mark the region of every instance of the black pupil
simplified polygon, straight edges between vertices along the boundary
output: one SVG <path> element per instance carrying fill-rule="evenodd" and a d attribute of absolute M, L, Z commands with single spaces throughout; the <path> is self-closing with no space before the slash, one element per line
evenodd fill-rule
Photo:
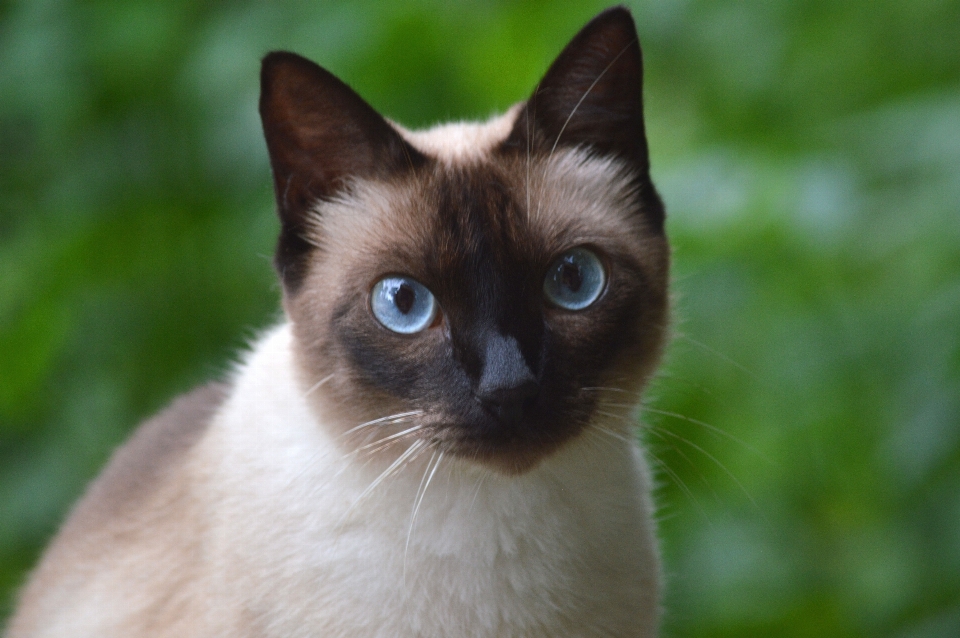
<path fill-rule="evenodd" d="M 408 283 L 402 283 L 397 289 L 393 297 L 394 304 L 402 314 L 408 314 L 414 305 L 416 294 L 413 288 Z"/>
<path fill-rule="evenodd" d="M 581 270 L 577 265 L 568 262 L 561 265 L 560 276 L 560 280 L 564 287 L 575 293 L 581 288 L 583 281 Z"/>

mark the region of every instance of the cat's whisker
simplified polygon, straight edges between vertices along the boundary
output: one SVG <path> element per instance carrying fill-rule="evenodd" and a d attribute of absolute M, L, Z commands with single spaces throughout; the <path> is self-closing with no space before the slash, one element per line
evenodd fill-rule
<path fill-rule="evenodd" d="M 489 473 L 485 469 L 481 471 L 476 484 L 470 504 L 468 508 L 468 512 L 472 512 L 482 486 Z"/>
<path fill-rule="evenodd" d="M 631 444 L 634 442 L 618 432 L 616 432 L 597 423 L 591 423 L 589 428 L 586 429 L 589 431 L 598 432 L 622 442 Z"/>
<path fill-rule="evenodd" d="M 614 449 L 615 442 L 610 440 L 608 437 L 602 436 L 593 427 L 589 427 L 584 430 L 584 435 L 588 437 L 592 441 L 597 442 L 610 449 Z"/>
<path fill-rule="evenodd" d="M 413 455 L 421 448 L 427 444 L 424 440 L 420 439 L 415 441 L 384 470 L 381 474 L 377 476 L 351 504 L 342 516 L 338 526 L 342 525 L 357 506 L 361 502 L 382 482 L 399 468 Z"/>
<path fill-rule="evenodd" d="M 392 434 L 360 447 L 353 452 L 364 452 L 368 451 L 372 454 L 392 445 L 396 440 L 423 429 L 423 424 L 418 424 L 414 426 L 397 433 Z"/>
<path fill-rule="evenodd" d="M 416 495 L 406 539 L 403 560 L 403 582 L 406 583 L 405 579 L 407 559 L 410 541 L 419 509 L 430 483 L 443 457 L 443 450 L 435 450 L 427 464 Z M 430 466 L 436 456 L 436 461 L 431 471 Z"/>
<path fill-rule="evenodd" d="M 727 439 L 736 443 L 765 461 L 772 464 L 773 462 L 758 450 L 744 441 L 719 427 L 703 421 L 674 412 L 651 407 L 640 401 L 635 404 L 624 404 L 605 401 L 601 401 L 599 405 L 608 407 L 633 409 L 638 406 L 641 412 L 646 412 L 683 420 L 702 427 L 716 435 Z M 618 392 L 634 396 L 641 397 L 641 393 L 631 391 L 615 387 L 594 386 L 581 388 L 581 390 Z"/>
<path fill-rule="evenodd" d="M 389 441 L 387 436 L 370 442 L 371 437 L 378 433 L 375 431 L 371 431 L 366 433 L 363 445 L 359 445 L 353 449 L 340 455 L 341 461 L 348 461 L 353 458 L 364 456 L 372 458 L 376 453 L 398 444 L 402 441 L 402 436 L 397 436 L 389 435 Z M 399 434 L 406 436 L 420 429 L 419 425 L 408 429 Z M 341 469 L 337 471 L 336 476 L 338 476 L 346 469 L 347 465 L 343 465 Z"/>
<path fill-rule="evenodd" d="M 656 377 L 670 380 L 685 384 L 702 392 L 713 399 L 718 399 L 715 393 L 711 391 L 705 386 L 692 381 L 677 375 L 668 370 L 662 369 L 657 372 Z"/>
<path fill-rule="evenodd" d="M 618 421 L 626 424 L 629 426 L 637 426 L 639 425 L 636 420 L 624 415 L 606 411 L 597 409 L 595 413 L 599 415 L 614 419 Z"/>
<path fill-rule="evenodd" d="M 609 405 L 612 407 L 627 407 L 632 409 L 641 402 L 643 395 L 639 392 L 624 389 L 619 387 L 603 386 L 582 387 L 580 391 L 594 392 L 599 395 L 598 400 L 599 403 Z M 608 392 L 617 393 L 621 395 L 626 395 L 621 399 L 632 402 L 628 404 L 612 402 L 604 398 L 603 394 Z"/>
<path fill-rule="evenodd" d="M 718 494 L 699 467 L 685 452 L 672 441 L 667 439 L 661 432 L 662 428 L 651 427 L 648 431 L 669 446 L 674 452 L 685 460 L 696 473 L 707 489 L 709 489 L 718 502 L 722 502 Z"/>
<path fill-rule="evenodd" d="M 743 485 L 731 471 L 713 455 L 697 444 L 682 436 L 663 428 L 655 428 L 660 432 L 683 442 L 701 453 L 715 463 L 740 489 L 755 508 L 759 511 L 759 506 Z"/>
<path fill-rule="evenodd" d="M 631 444 L 634 442 L 625 436 L 601 425 L 595 423 L 591 423 L 590 428 L 596 431 L 607 435 L 625 443 Z"/>
<path fill-rule="evenodd" d="M 321 485 L 314 488 L 314 492 L 318 489 L 322 489 L 327 485 L 341 476 L 346 471 L 352 467 L 348 461 L 353 457 L 356 457 L 361 450 L 354 450 L 340 456 L 340 468 L 335 471 L 331 477 Z M 401 443 L 401 439 L 396 439 L 383 445 L 379 448 L 369 451 L 367 460 L 362 465 L 364 468 L 369 463 L 375 453 Z M 309 462 L 305 464 L 304 470 L 299 473 L 298 477 L 303 475 L 311 464 Z M 294 481 L 295 480 L 291 480 L 291 485 Z"/>
<path fill-rule="evenodd" d="M 647 430 L 662 440 L 672 448 L 690 464 L 699 475 L 701 479 L 719 501 L 719 496 L 709 483 L 696 464 L 678 447 L 666 439 L 665 435 L 674 437 L 687 443 L 708 457 L 722 469 L 740 488 L 754 506 L 759 507 L 737 478 L 714 456 L 696 444 L 666 429 L 650 426 Z M 699 503 L 694 497 L 688 485 L 670 468 L 661 459 L 657 458 L 658 462 L 663 468 L 704 514 L 706 515 Z M 598 424 L 592 423 L 590 429 L 616 438 L 623 441 L 629 441 L 625 437 L 609 430 Z M 630 424 L 639 425 L 634 421 L 626 417 L 598 409 L 597 413 Z"/>
<path fill-rule="evenodd" d="M 682 420 L 702 427 L 706 429 L 710 432 L 718 436 L 723 437 L 738 444 L 747 450 L 753 453 L 768 463 L 773 464 L 773 462 L 757 449 L 735 436 L 718 427 L 706 422 L 673 412 L 650 407 L 645 405 L 640 406 L 641 411 L 648 412 Z"/>
<path fill-rule="evenodd" d="M 344 432 L 341 436 L 346 436 L 359 430 L 370 426 L 389 422 L 391 423 L 401 421 L 406 418 L 423 414 L 423 410 L 412 410 L 414 411 L 403 412 L 374 419 L 360 424 Z"/>
<path fill-rule="evenodd" d="M 404 437 L 393 437 L 389 440 L 385 440 L 381 438 L 371 441 L 372 435 L 377 433 L 368 433 L 365 439 L 366 443 L 363 446 L 359 446 L 344 454 L 343 459 L 356 458 L 365 458 L 368 460 L 375 458 L 378 453 L 402 443 Z M 409 429 L 416 431 L 413 427 Z"/>
<path fill-rule="evenodd" d="M 605 407 L 618 408 L 631 410 L 634 409 L 640 405 L 639 402 L 635 403 L 620 403 L 604 401 L 601 401 L 597 404 Z"/>
<path fill-rule="evenodd" d="M 366 495 L 372 492 L 375 488 L 395 471 L 401 467 L 409 458 L 428 443 L 421 439 L 417 439 L 380 474 L 360 495 L 357 500 L 358 502 L 363 499 Z"/>
<path fill-rule="evenodd" d="M 755 381 L 762 381 L 759 375 L 730 357 L 706 344 L 705 344 L 682 332 L 676 331 L 674 337 L 683 339 L 728 363 L 749 376 Z"/>
<path fill-rule="evenodd" d="M 303 397 L 306 398 L 329 381 L 334 378 L 335 374 L 331 373 L 316 383 L 312 386 L 304 393 Z"/>
<path fill-rule="evenodd" d="M 682 478 L 664 461 L 654 454 L 648 455 L 655 464 L 664 472 L 685 495 L 701 514 L 708 523 L 712 525 L 711 521 L 705 510 L 695 496 L 693 492 Z"/>
<path fill-rule="evenodd" d="M 370 432 L 367 436 L 367 442 L 342 455 L 342 460 L 348 460 L 355 457 L 366 456 L 368 460 L 372 458 L 378 453 L 402 442 L 404 438 L 419 431 L 423 428 L 423 424 L 418 424 L 399 432 L 386 435 L 373 441 L 369 441 L 370 436 L 377 432 Z"/>

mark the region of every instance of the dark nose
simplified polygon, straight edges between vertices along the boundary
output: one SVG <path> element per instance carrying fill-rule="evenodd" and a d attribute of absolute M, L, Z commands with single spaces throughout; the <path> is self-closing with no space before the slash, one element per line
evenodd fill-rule
<path fill-rule="evenodd" d="M 518 424 L 524 413 L 525 408 L 539 392 L 539 385 L 521 353 L 518 342 L 512 337 L 493 333 L 487 340 L 482 372 L 477 388 L 477 396 L 486 409 L 493 413 L 503 424 L 512 426 Z"/>

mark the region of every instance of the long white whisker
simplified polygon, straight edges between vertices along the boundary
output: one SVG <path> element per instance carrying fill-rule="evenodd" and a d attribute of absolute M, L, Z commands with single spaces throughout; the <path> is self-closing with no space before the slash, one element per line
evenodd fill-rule
<path fill-rule="evenodd" d="M 676 333 L 676 337 L 684 339 L 710 353 L 733 366 L 748 375 L 756 381 L 761 381 L 760 377 L 755 373 L 746 367 L 730 357 L 715 349 L 683 333 Z"/>
<path fill-rule="evenodd" d="M 607 401 L 600 401 L 599 404 L 606 407 L 619 408 L 627 408 L 627 409 L 636 407 L 639 404 L 635 403 L 619 403 Z"/>
<path fill-rule="evenodd" d="M 407 555 L 412 534 L 419 509 L 430 483 L 443 457 L 443 451 L 439 451 L 439 455 L 435 450 L 436 462 L 433 466 L 433 469 L 429 471 L 429 476 L 426 474 L 434 457 L 433 455 L 428 463 L 420 487 L 417 494 L 406 539 L 403 560 L 403 580 L 405 584 L 406 567 Z"/>
<path fill-rule="evenodd" d="M 358 425 L 346 431 L 340 436 L 345 436 L 366 427 L 390 421 L 398 420 L 398 421 L 406 417 L 415 416 L 423 413 L 423 410 L 412 410 L 414 411 L 403 412 L 378 418 Z"/>
<path fill-rule="evenodd" d="M 734 442 L 756 455 L 768 463 L 775 464 L 771 460 L 758 450 L 744 441 L 724 430 L 712 424 L 678 413 L 649 406 L 641 402 L 634 404 L 627 404 L 605 401 L 601 401 L 600 405 L 607 407 L 632 409 L 638 406 L 642 412 L 648 412 L 683 420 L 698 425 L 719 436 Z M 626 390 L 621 388 L 596 386 L 580 388 L 583 390 L 619 392 L 634 396 L 641 397 L 641 393 Z"/>
<path fill-rule="evenodd" d="M 377 440 L 372 443 L 367 444 L 358 448 L 357 451 L 367 450 L 367 449 L 381 445 L 386 442 L 396 439 L 416 431 L 422 428 L 423 424 L 418 424 L 412 427 Z"/>
<path fill-rule="evenodd" d="M 768 463 L 773 464 L 773 462 L 758 450 L 733 435 L 718 427 L 702 421 L 677 413 L 641 405 L 641 411 L 651 412 L 652 413 L 679 419 L 698 425 L 719 436 L 724 437 L 742 446 Z"/>
<path fill-rule="evenodd" d="M 614 431 L 595 423 L 592 423 L 591 427 L 602 433 L 606 434 L 623 442 L 628 443 L 633 443 L 630 439 Z"/>
<path fill-rule="evenodd" d="M 350 454 L 355 454 L 361 452 L 365 452 L 369 455 L 372 456 L 379 452 L 400 443 L 401 439 L 396 437 L 389 437 L 392 439 L 385 442 L 382 440 L 374 442 L 372 445 L 377 445 L 371 449 L 356 450 Z M 421 430 L 423 425 L 419 425 L 403 433 L 405 435 Z"/>
<path fill-rule="evenodd" d="M 619 443 L 614 439 L 619 437 L 601 436 L 601 434 L 608 435 L 611 433 L 601 431 L 592 426 L 587 428 L 584 432 L 585 434 L 589 435 L 590 439 L 611 449 L 619 450 L 620 448 Z"/>
<path fill-rule="evenodd" d="M 705 386 L 697 383 L 673 373 L 668 370 L 662 369 L 657 372 L 658 381 L 660 379 L 671 379 L 669 380 L 685 384 L 697 390 L 714 399 L 720 400 L 715 393 L 710 390 Z"/>
<path fill-rule="evenodd" d="M 662 434 L 663 428 L 651 427 L 648 431 L 669 446 L 681 457 L 685 460 L 696 473 L 705 486 L 710 490 L 714 497 L 718 502 L 722 502 L 718 494 L 699 467 L 684 451 L 673 442 L 669 440 Z"/>
<path fill-rule="evenodd" d="M 401 438 L 391 436 L 389 441 L 384 442 L 387 437 L 382 438 L 372 442 L 362 448 L 355 449 L 343 455 L 341 459 L 345 461 L 349 460 L 353 457 L 358 456 L 362 453 L 366 453 L 369 458 L 361 464 L 365 467 L 377 452 L 387 449 L 401 443 Z M 339 476 L 350 467 L 350 463 L 343 463 L 334 475 L 334 479 Z M 400 434 L 409 434 L 422 428 L 422 425 L 418 425 L 405 431 Z M 376 446 L 369 450 L 370 446 Z M 414 460 L 411 457 L 408 462 Z"/>
<path fill-rule="evenodd" d="M 482 471 L 477 481 L 468 511 L 472 512 L 477 498 L 481 489 L 482 485 L 486 478 L 488 474 L 486 471 Z"/>
<path fill-rule="evenodd" d="M 662 460 L 655 455 L 651 454 L 650 457 L 674 482 L 678 487 L 687 496 L 697 509 L 704 517 L 711 526 L 712 522 L 704 509 L 694 495 L 692 491 L 677 473 Z"/>
<path fill-rule="evenodd" d="M 422 439 L 418 439 L 403 453 L 383 472 L 371 483 L 357 499 L 359 501 L 367 494 L 377 487 L 380 483 L 405 461 L 411 455 L 422 446 L 426 444 Z"/>
<path fill-rule="evenodd" d="M 731 478 L 757 510 L 760 510 L 759 506 L 742 484 L 731 471 L 726 468 L 716 457 L 705 450 L 705 449 L 689 440 L 675 433 L 663 428 L 656 428 L 662 433 L 675 438 L 685 443 L 703 454 L 712 461 L 725 473 Z"/>
<path fill-rule="evenodd" d="M 304 394 L 304 398 L 308 397 L 311 394 L 322 386 L 329 381 L 334 378 L 335 375 L 332 373 L 322 379 L 309 388 Z"/>
<path fill-rule="evenodd" d="M 405 462 L 414 453 L 427 443 L 421 439 L 415 441 L 389 466 L 356 498 L 341 518 L 341 523 L 347 519 L 349 515 L 361 501 L 377 487 L 385 478 L 391 474 Z"/>
<path fill-rule="evenodd" d="M 619 414 L 617 414 L 601 410 L 596 410 L 597 414 L 611 418 L 617 420 L 630 426 L 638 426 L 638 423 L 634 420 Z"/>

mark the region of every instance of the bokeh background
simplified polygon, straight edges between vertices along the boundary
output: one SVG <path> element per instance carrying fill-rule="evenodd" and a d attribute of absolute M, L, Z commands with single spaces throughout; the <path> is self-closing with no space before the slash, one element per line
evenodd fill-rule
<path fill-rule="evenodd" d="M 848 636 L 914 638 L 960 637 L 960 2 L 948 0 L 662 0 L 632 3 L 646 57 L 646 106 L 654 175 L 668 205 L 668 228 L 675 249 L 676 337 L 646 404 L 643 435 L 656 456 L 667 577 L 665 636 Z M 279 290 L 269 263 L 276 231 L 268 167 L 256 112 L 259 58 L 270 49 L 291 49 L 327 65 L 389 117 L 414 127 L 452 118 L 484 117 L 526 97 L 561 47 L 604 2 L 261 1 L 0 1 L 0 624 L 11 608 L 14 592 L 74 500 L 133 425 L 197 382 L 223 374 L 252 335 L 277 319 Z"/>

